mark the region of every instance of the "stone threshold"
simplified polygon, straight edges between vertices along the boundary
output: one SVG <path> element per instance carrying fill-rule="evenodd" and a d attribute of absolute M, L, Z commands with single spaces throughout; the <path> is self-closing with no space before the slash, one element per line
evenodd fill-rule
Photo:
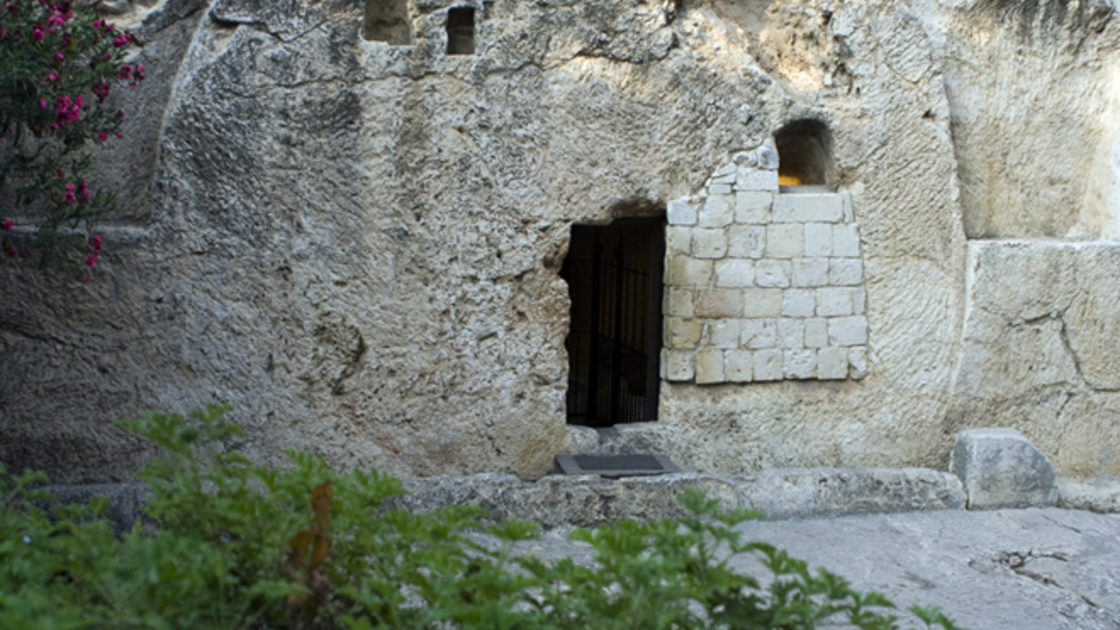
<path fill-rule="evenodd" d="M 524 481 L 513 475 L 487 473 L 471 475 L 403 479 L 404 488 L 411 494 L 391 499 L 389 505 L 419 512 L 435 510 L 448 505 L 476 505 L 489 511 L 493 519 L 518 518 L 538 522 L 547 528 L 573 525 L 590 526 L 624 518 L 645 519 L 683 516 L 687 513 L 676 498 L 688 487 L 699 487 L 726 506 L 760 510 L 767 520 L 811 519 L 863 514 L 966 509 L 967 498 L 960 479 L 950 473 L 920 468 L 790 468 L 764 470 L 751 475 L 719 476 L 686 472 L 662 475 L 611 479 L 593 476 L 550 475 L 536 481 Z M 141 483 L 83 485 L 58 485 L 45 488 L 65 503 L 85 501 L 94 496 L 107 496 L 112 504 L 108 515 L 122 532 L 140 516 L 149 489 Z M 1092 479 L 1059 478 L 1058 508 L 1120 514 L 1120 477 Z"/>

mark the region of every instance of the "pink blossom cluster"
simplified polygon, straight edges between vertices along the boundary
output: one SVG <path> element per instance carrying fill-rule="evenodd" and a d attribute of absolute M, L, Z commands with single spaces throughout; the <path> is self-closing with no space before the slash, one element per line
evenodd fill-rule
<path fill-rule="evenodd" d="M 87 248 L 89 255 L 86 260 L 86 264 L 87 268 L 91 269 L 95 268 L 98 263 L 100 254 L 102 250 L 103 244 L 101 237 L 98 235 L 93 235 L 89 240 Z M 88 275 L 81 280 L 86 284 L 91 280 Z"/>
<path fill-rule="evenodd" d="M 15 246 L 5 240 L 3 243 L 3 249 L 10 257 L 14 257 L 18 256 L 18 251 Z M 10 219 L 4 219 L 0 224 L 0 230 L 5 231 L 10 231 L 14 225 L 14 221 Z"/>
<path fill-rule="evenodd" d="M 70 205 L 78 202 L 79 197 L 84 201 L 88 201 L 92 198 L 92 194 L 88 188 L 85 178 L 79 178 L 76 190 L 73 182 L 65 184 L 65 204 Z"/>

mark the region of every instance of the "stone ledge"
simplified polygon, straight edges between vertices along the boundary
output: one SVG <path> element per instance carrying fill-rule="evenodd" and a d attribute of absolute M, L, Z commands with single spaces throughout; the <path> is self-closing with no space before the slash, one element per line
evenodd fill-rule
<path fill-rule="evenodd" d="M 703 489 L 726 506 L 759 509 L 771 520 L 940 509 L 965 509 L 965 494 L 959 480 L 952 474 L 925 469 L 815 469 L 770 469 L 748 476 L 721 477 L 689 473 L 610 480 L 592 476 L 548 476 L 536 482 L 525 482 L 511 475 L 486 474 L 463 477 L 442 477 L 405 480 L 405 485 L 412 494 L 395 500 L 395 504 L 416 511 L 430 511 L 445 505 L 477 505 L 489 510 L 497 518 L 521 518 L 542 523 L 546 527 L 569 525 L 590 526 L 622 518 L 658 518 L 680 516 L 687 514 L 675 497 L 691 486 Z"/>
<path fill-rule="evenodd" d="M 728 507 L 738 506 L 760 510 L 770 520 L 965 508 L 965 496 L 959 480 L 951 474 L 927 469 L 883 469 L 794 468 L 765 470 L 749 476 L 720 477 L 696 473 L 679 473 L 648 477 L 609 479 L 592 476 L 550 475 L 532 483 L 510 475 L 491 473 L 457 477 L 406 478 L 403 485 L 411 494 L 391 499 L 388 504 L 414 511 L 431 511 L 447 505 L 476 505 L 489 511 L 494 518 L 519 518 L 539 522 L 548 528 L 566 525 L 591 526 L 623 518 L 646 519 L 684 516 L 686 512 L 676 498 L 687 487 L 699 487 Z M 82 485 L 46 488 L 65 503 L 83 502 L 94 496 L 108 496 L 113 504 L 109 514 L 118 532 L 127 531 L 140 515 L 148 490 L 144 483 Z"/>
<path fill-rule="evenodd" d="M 1120 513 L 1120 477 L 1102 477 L 1086 479 L 1059 478 L 1057 482 L 1058 486 L 1058 507 L 1066 509 L 1083 510 L 1099 513 L 1114 514 Z"/>

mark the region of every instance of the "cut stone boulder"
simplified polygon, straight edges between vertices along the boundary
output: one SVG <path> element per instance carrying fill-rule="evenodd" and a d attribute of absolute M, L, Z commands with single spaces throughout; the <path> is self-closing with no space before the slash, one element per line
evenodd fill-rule
<path fill-rule="evenodd" d="M 1058 494 L 1056 475 L 1047 458 L 1018 430 L 1005 428 L 987 428 L 964 431 L 958 434 L 950 458 L 950 472 L 961 478 L 967 497 L 967 508 L 973 510 L 1037 507 L 1049 507 L 1057 504 Z"/>

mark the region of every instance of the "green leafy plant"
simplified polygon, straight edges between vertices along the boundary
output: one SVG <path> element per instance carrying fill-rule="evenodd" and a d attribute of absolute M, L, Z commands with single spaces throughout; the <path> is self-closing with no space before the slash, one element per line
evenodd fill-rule
<path fill-rule="evenodd" d="M 615 522 L 592 530 L 576 529 L 571 538 L 591 544 L 596 553 L 592 565 L 580 565 L 567 558 L 551 563 L 515 553 L 517 543 L 537 536 L 538 525 L 514 520 L 487 524 L 480 509 L 456 506 L 417 515 L 385 503 L 403 491 L 399 480 L 374 472 L 335 473 L 320 457 L 290 452 L 291 467 L 283 470 L 258 466 L 232 448 L 241 430 L 224 419 L 225 406 L 186 415 L 156 414 L 124 425 L 162 446 L 165 452 L 140 475 L 153 488 L 146 510 L 153 524 L 137 524 L 119 539 L 104 520 L 105 499 L 83 505 L 42 507 L 51 498 L 34 488 L 46 478 L 33 472 L 9 478 L 0 493 L 0 627 L 16 629 L 218 628 L 481 629 L 808 629 L 836 621 L 874 630 L 899 628 L 892 603 L 881 595 L 859 593 L 839 576 L 816 569 L 765 543 L 743 541 L 735 525 L 758 515 L 744 510 L 721 511 L 719 503 L 692 489 L 681 498 L 692 515 L 682 519 Z M 743 554 L 755 555 L 768 574 L 764 582 L 731 566 Z M 939 610 L 916 607 L 910 610 L 929 627 L 956 628 Z"/>

